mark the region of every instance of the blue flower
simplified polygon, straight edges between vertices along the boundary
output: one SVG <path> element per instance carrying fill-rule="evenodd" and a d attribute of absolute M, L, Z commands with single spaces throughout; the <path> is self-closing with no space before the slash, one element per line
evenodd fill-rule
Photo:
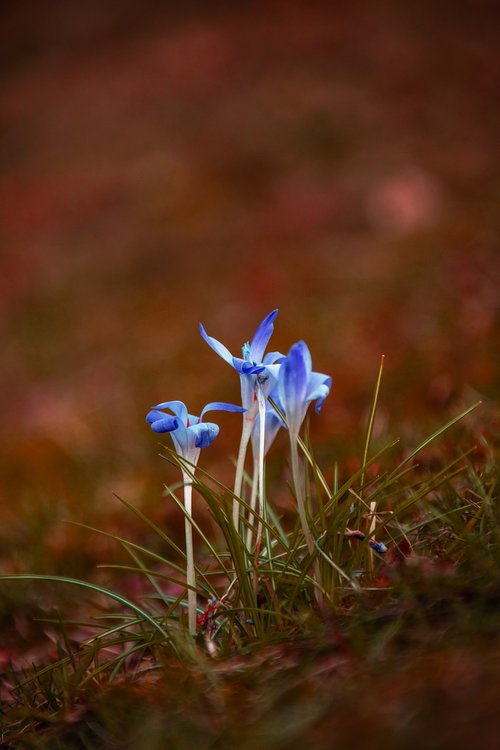
<path fill-rule="evenodd" d="M 263 355 L 274 329 L 274 322 L 279 310 L 274 310 L 266 316 L 257 329 L 251 342 L 245 343 L 242 348 L 242 358 L 234 357 L 222 343 L 207 334 L 202 324 L 200 322 L 200 334 L 214 351 L 240 374 L 241 380 L 242 404 L 249 412 L 254 404 L 257 381 L 261 386 L 266 397 L 277 379 L 280 365 L 277 361 L 284 356 L 278 352 L 274 352 Z M 255 407 L 252 411 L 253 419 L 256 412 Z"/>
<path fill-rule="evenodd" d="M 331 387 L 332 381 L 331 377 L 321 373 L 313 372 L 311 356 L 308 348 L 304 341 L 300 341 L 292 346 L 285 359 L 281 364 L 278 381 L 278 394 L 290 432 L 291 437 L 296 439 L 310 403 L 316 401 L 316 412 L 319 412 L 325 399 L 328 395 Z"/>
<path fill-rule="evenodd" d="M 369 539 L 369 544 L 370 548 L 380 554 L 385 554 L 387 551 L 387 547 L 383 542 L 379 542 L 373 537 Z"/>
<path fill-rule="evenodd" d="M 170 432 L 173 440 L 176 452 L 191 463 L 196 465 L 199 455 L 200 449 L 209 446 L 216 437 L 219 431 L 218 424 L 202 421 L 204 414 L 209 411 L 220 410 L 243 413 L 245 409 L 236 405 L 219 402 L 211 402 L 204 407 L 199 417 L 189 414 L 187 408 L 182 401 L 168 401 L 157 405 L 150 410 L 146 417 L 146 421 L 151 425 L 151 429 L 157 433 Z M 163 409 L 167 409 L 175 415 L 164 414 Z"/>

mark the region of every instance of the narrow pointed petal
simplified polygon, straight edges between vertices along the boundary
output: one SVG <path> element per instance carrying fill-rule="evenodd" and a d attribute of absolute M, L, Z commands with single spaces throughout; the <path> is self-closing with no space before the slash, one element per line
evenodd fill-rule
<path fill-rule="evenodd" d="M 218 425 L 211 423 L 200 423 L 189 428 L 189 430 L 195 437 L 195 448 L 201 448 L 208 447 L 218 435 L 219 431 Z"/>
<path fill-rule="evenodd" d="M 230 352 L 224 345 L 214 338 L 208 335 L 205 330 L 202 324 L 200 322 L 199 326 L 200 334 L 212 349 L 222 358 L 233 367 L 233 358 Z"/>
<path fill-rule="evenodd" d="M 267 315 L 265 319 L 261 323 L 255 333 L 250 346 L 251 350 L 251 357 L 254 362 L 262 362 L 264 352 L 274 329 L 273 323 L 278 313 L 277 309 Z"/>
<path fill-rule="evenodd" d="M 187 420 L 188 416 L 188 412 L 187 408 L 183 402 L 176 400 L 174 401 L 169 401 L 161 403 L 154 406 L 153 409 L 168 409 L 171 411 L 185 424 Z"/>
<path fill-rule="evenodd" d="M 203 408 L 200 417 L 200 422 L 202 419 L 204 414 L 209 411 L 220 410 L 230 412 L 244 413 L 246 410 L 244 407 L 228 403 L 222 402 L 211 402 Z"/>

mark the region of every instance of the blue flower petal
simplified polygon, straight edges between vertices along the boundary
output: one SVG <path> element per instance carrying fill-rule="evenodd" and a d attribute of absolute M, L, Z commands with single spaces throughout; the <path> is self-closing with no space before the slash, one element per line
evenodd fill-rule
<path fill-rule="evenodd" d="M 199 424 L 191 426 L 188 431 L 195 436 L 195 448 L 201 448 L 208 447 L 213 441 L 219 433 L 219 426 L 213 423 L 199 423 Z"/>
<path fill-rule="evenodd" d="M 169 415 L 162 415 L 162 418 L 150 422 L 152 430 L 157 433 L 162 433 L 176 431 L 179 426 L 179 420 L 176 418 Z"/>
<path fill-rule="evenodd" d="M 266 368 L 262 365 L 256 365 L 246 360 L 240 358 L 232 357 L 232 361 L 231 363 L 238 372 L 243 375 L 250 375 L 260 373 Z"/>
<path fill-rule="evenodd" d="M 185 424 L 187 420 L 188 416 L 188 412 L 187 408 L 183 402 L 176 400 L 174 401 L 169 401 L 158 404 L 151 408 L 156 409 L 168 409 L 174 413 Z"/>
<path fill-rule="evenodd" d="M 332 383 L 332 378 L 322 373 L 313 372 L 309 375 L 307 398 L 307 402 L 315 401 L 317 402 L 315 408 L 316 412 L 319 413 L 324 402 L 330 391 Z"/>
<path fill-rule="evenodd" d="M 276 351 L 274 352 L 270 352 L 265 355 L 262 361 L 264 365 L 271 365 L 275 363 L 285 359 L 285 355 L 280 352 Z"/>
<path fill-rule="evenodd" d="M 300 351 L 301 356 L 304 362 L 307 373 L 308 378 L 312 371 L 312 359 L 309 348 L 304 340 L 300 341 L 292 347 L 292 349 L 296 348 L 297 351 Z"/>
<path fill-rule="evenodd" d="M 277 381 L 279 376 L 279 372 L 282 365 L 280 364 L 270 364 L 265 366 L 265 370 L 267 375 L 271 377 L 273 386 L 275 385 Z"/>
<path fill-rule="evenodd" d="M 380 554 L 385 554 L 387 551 L 387 547 L 384 543 L 380 542 L 378 542 L 374 539 L 373 538 L 369 540 L 369 546 L 375 551 Z"/>
<path fill-rule="evenodd" d="M 200 322 L 199 327 L 200 333 L 205 340 L 214 351 L 227 362 L 231 365 L 233 365 L 233 359 L 231 354 L 227 348 L 222 344 L 214 338 L 208 335 L 205 330 L 202 324 Z"/>
<path fill-rule="evenodd" d="M 274 329 L 273 323 L 278 313 L 277 309 L 267 315 L 265 319 L 261 323 L 255 333 L 250 346 L 251 350 L 251 357 L 254 362 L 262 362 L 264 352 Z"/>
<path fill-rule="evenodd" d="M 281 366 L 279 374 L 278 388 L 279 398 L 283 406 L 290 432 L 297 435 L 307 410 L 307 404 L 306 400 L 308 375 L 306 358 L 304 356 L 303 342 L 299 342 L 291 347 L 286 359 Z"/>
<path fill-rule="evenodd" d="M 256 387 L 255 378 L 248 377 L 244 375 L 240 375 L 241 395 L 241 403 L 246 410 L 245 419 L 254 419 L 256 412 L 255 405 L 256 407 Z"/>
<path fill-rule="evenodd" d="M 230 412 L 244 413 L 247 410 L 243 407 L 228 403 L 222 402 L 211 402 L 203 408 L 200 417 L 200 421 L 202 420 L 203 416 L 206 412 L 216 410 L 220 410 Z"/>
<path fill-rule="evenodd" d="M 287 406 L 292 403 L 300 403 L 304 402 L 307 396 L 307 387 L 308 375 L 306 363 L 304 356 L 303 348 L 300 342 L 292 346 L 287 356 L 280 369 L 279 381 L 280 385 L 279 392 L 280 399 L 283 404 Z"/>
<path fill-rule="evenodd" d="M 318 415 L 320 413 L 324 402 L 327 396 L 328 396 L 329 390 L 328 390 L 326 391 L 325 391 L 324 395 L 319 396 L 316 401 L 315 407 L 315 411 Z"/>
<path fill-rule="evenodd" d="M 156 410 L 150 410 L 146 416 L 146 421 L 147 423 L 152 424 L 153 422 L 163 418 L 166 416 L 163 412 Z"/>
<path fill-rule="evenodd" d="M 176 430 L 171 432 L 171 436 L 177 453 L 185 457 L 189 457 L 191 446 L 190 436 L 189 429 L 181 422 Z"/>

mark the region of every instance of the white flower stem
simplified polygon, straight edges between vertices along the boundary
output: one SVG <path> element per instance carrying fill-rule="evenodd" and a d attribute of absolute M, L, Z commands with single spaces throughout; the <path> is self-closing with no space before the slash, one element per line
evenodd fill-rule
<path fill-rule="evenodd" d="M 254 420 L 245 416 L 243 418 L 243 424 L 237 462 L 234 486 L 233 490 L 235 497 L 233 500 L 233 523 L 236 529 L 239 530 L 240 504 L 236 497 L 241 497 L 241 493 L 245 461 L 248 444 L 251 436 Z"/>
<path fill-rule="evenodd" d="M 265 439 L 265 425 L 266 403 L 265 397 L 260 386 L 257 387 L 257 394 L 260 426 L 259 439 L 258 470 L 258 486 L 259 508 L 259 515 L 262 520 L 267 523 L 267 510 L 265 494 L 264 471 Z M 271 556 L 270 537 L 268 529 L 266 525 L 265 533 L 268 558 L 270 561 Z M 259 547 L 262 533 L 262 522 L 259 520 L 256 546 Z"/>
<path fill-rule="evenodd" d="M 252 488 L 250 502 L 250 507 L 253 512 L 256 508 L 258 490 L 259 462 L 258 457 L 254 457 L 252 484 Z M 246 546 L 248 550 L 250 550 L 254 528 L 249 527 L 247 528 L 246 541 Z M 255 517 L 254 513 L 250 513 L 249 522 L 252 527 L 255 527 Z"/>
<path fill-rule="evenodd" d="M 298 452 L 296 436 L 290 434 L 291 464 L 293 481 L 295 488 L 297 504 L 300 522 L 309 553 L 312 554 L 314 551 L 314 545 L 311 532 L 307 520 L 305 505 L 304 480 L 303 469 L 300 464 Z"/>
<path fill-rule="evenodd" d="M 297 435 L 290 434 L 291 464 L 293 481 L 295 488 L 299 517 L 306 544 L 310 555 L 314 554 L 314 543 L 312 535 L 307 519 L 305 504 L 305 482 L 304 471 L 299 460 Z M 321 586 L 321 575 L 318 561 L 316 558 L 314 566 L 314 578 Z M 315 587 L 315 599 L 320 606 L 322 602 L 322 596 L 319 591 Z"/>
<path fill-rule="evenodd" d="M 184 489 L 184 504 L 186 512 L 185 521 L 186 553 L 187 568 L 186 571 L 186 579 L 188 587 L 187 593 L 188 601 L 188 623 L 189 631 L 192 635 L 196 634 L 197 621 L 196 614 L 196 608 L 195 573 L 193 543 L 192 525 L 190 521 L 192 514 L 192 481 L 189 475 L 183 471 Z"/>

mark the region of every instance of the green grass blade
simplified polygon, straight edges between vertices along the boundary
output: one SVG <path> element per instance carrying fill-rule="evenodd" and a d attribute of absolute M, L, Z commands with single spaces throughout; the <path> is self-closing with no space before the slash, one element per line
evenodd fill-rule
<path fill-rule="evenodd" d="M 372 404 L 367 429 L 363 455 L 360 488 L 362 489 L 364 485 L 365 473 L 366 464 L 367 464 L 369 448 L 373 431 L 377 407 L 381 381 L 382 377 L 385 357 L 386 356 L 382 355 L 380 363 L 378 375 L 372 401 Z"/>
<path fill-rule="evenodd" d="M 396 472 L 408 463 L 422 450 L 433 441 L 481 405 L 482 401 L 478 401 L 455 417 L 448 422 L 425 439 L 407 456 L 403 459 L 395 470 Z"/>
<path fill-rule="evenodd" d="M 22 580 L 33 581 L 37 580 L 42 581 L 65 583 L 83 588 L 103 595 L 114 600 L 139 615 L 157 630 L 164 639 L 168 641 L 170 640 L 167 633 L 156 620 L 140 607 L 119 594 L 98 585 L 80 580 L 62 576 L 39 574 L 17 574 L 5 575 L 0 575 L 0 580 L 9 581 L 18 581 Z"/>

